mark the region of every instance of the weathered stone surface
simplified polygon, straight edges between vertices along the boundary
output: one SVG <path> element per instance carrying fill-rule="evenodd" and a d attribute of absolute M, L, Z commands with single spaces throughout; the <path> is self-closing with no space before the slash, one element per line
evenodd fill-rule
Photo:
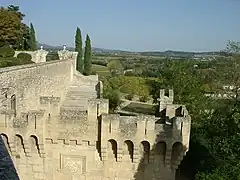
<path fill-rule="evenodd" d="M 76 71 L 76 53 L 65 50 L 58 52 L 62 60 L 0 69 L 0 132 L 5 139 L 0 145 L 0 149 L 5 145 L 11 156 L 14 164 L 10 164 L 10 159 L 0 151 L 0 178 L 3 172 L 7 179 L 18 179 L 14 170 L 14 165 L 20 178 L 24 180 L 41 180 L 46 179 L 50 180 L 105 179 L 116 179 L 127 180 L 131 179 L 142 180 L 160 179 L 165 180 L 175 180 L 175 171 L 188 150 L 191 120 L 185 106 L 172 104 L 173 100 L 173 90 L 169 97 L 165 96 L 165 92 L 161 89 L 160 104 L 161 118 L 149 115 L 123 116 L 116 114 L 108 114 L 109 101 L 101 98 L 102 90 L 102 85 L 98 80 L 98 76 L 84 76 Z"/>
<path fill-rule="evenodd" d="M 137 131 L 137 121 L 136 117 L 124 117 L 118 120 L 120 120 L 119 126 L 121 133 L 122 136 L 126 138 L 134 137 Z"/>

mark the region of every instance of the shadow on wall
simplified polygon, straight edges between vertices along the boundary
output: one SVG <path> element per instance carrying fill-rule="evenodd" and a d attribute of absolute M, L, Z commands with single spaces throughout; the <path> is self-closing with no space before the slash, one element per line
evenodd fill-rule
<path fill-rule="evenodd" d="M 146 141 L 142 141 L 141 146 L 142 144 L 142 154 L 140 154 L 141 159 L 140 160 L 137 170 L 134 176 L 134 180 L 148 180 L 152 179 L 167 180 L 181 180 L 185 179 L 181 177 L 179 171 L 176 172 L 176 171 L 182 160 L 187 148 L 182 144 L 182 137 L 175 141 L 171 142 L 166 142 L 161 140 L 161 134 L 158 134 L 155 139 L 155 144 L 151 145 Z M 173 139 L 170 134 L 167 139 L 171 140 L 172 139 Z M 175 133 L 177 133 L 181 134 L 181 132 L 176 132 L 175 130 Z"/>
<path fill-rule="evenodd" d="M 7 146 L 8 147 L 10 147 L 6 145 L 8 142 L 8 137 L 3 134 L 1 134 L 0 137 L 0 179 L 7 180 L 19 180 L 19 178 L 18 176 L 12 160 L 8 152 Z"/>

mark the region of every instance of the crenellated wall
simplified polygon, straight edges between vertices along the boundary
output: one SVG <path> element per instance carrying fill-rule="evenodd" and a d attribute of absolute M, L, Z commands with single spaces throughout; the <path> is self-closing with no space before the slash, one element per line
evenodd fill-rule
<path fill-rule="evenodd" d="M 169 180 L 175 180 L 175 172 L 189 147 L 189 143 L 191 119 L 185 106 L 173 104 L 173 90 L 167 96 L 164 91 L 160 90 L 159 116 L 144 115 L 134 116 L 121 116 L 117 114 L 109 114 L 109 100 L 101 98 L 102 88 L 97 76 L 84 76 L 75 70 L 76 64 L 76 53 L 68 54 L 67 50 L 59 52 L 62 60 L 0 69 L 0 133 L 11 156 L 20 179 L 35 180 L 75 180 L 79 179 L 90 180 L 148 180 L 152 179 Z"/>
<path fill-rule="evenodd" d="M 161 120 L 153 116 L 149 116 L 145 115 L 141 116 L 121 116 L 117 114 L 102 114 L 101 143 L 101 156 L 105 169 L 111 169 L 111 172 L 105 172 L 105 176 L 114 176 L 129 179 L 133 178 L 138 179 L 151 179 L 156 178 L 163 179 L 167 179 L 166 176 L 170 179 L 175 179 L 175 171 L 189 147 L 190 126 L 191 122 L 190 116 L 188 114 L 185 108 L 184 109 L 185 114 L 180 117 L 178 114 L 168 122 L 164 121 L 158 122 Z M 160 168 L 159 172 L 153 171 Z M 127 174 L 125 172 L 127 171 L 131 171 Z M 179 107 L 175 106 L 175 110 Z M 124 170 L 120 168 L 124 166 Z"/>

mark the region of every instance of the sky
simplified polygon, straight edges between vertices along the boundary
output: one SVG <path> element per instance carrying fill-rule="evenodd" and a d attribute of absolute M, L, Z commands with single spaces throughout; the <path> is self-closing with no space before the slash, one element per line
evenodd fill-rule
<path fill-rule="evenodd" d="M 74 48 L 74 41 L 75 31 L 78 26 L 81 30 L 84 41 L 87 33 L 92 41 L 92 46 L 100 48 L 128 50 L 133 51 L 163 51 L 168 50 L 191 51 L 212 51 L 224 49 L 228 40 L 240 41 L 240 0 L 0 0 L 0 5 L 6 6 L 12 4 L 20 6 L 20 11 L 26 15 L 24 22 L 29 25 L 31 21 L 35 28 L 37 39 L 39 42 L 51 45 L 61 45 L 65 44 Z"/>

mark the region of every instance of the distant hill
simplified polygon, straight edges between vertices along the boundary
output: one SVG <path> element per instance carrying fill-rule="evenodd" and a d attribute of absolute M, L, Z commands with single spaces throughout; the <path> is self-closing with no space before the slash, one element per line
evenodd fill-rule
<path fill-rule="evenodd" d="M 94 53 L 101 53 L 120 54 L 136 54 L 144 56 L 156 56 L 175 57 L 188 57 L 199 56 L 218 55 L 220 54 L 220 50 L 219 52 L 192 52 L 178 51 L 174 51 L 170 50 L 162 52 L 160 51 L 154 51 L 138 52 L 134 52 L 119 50 L 112 49 L 108 49 L 93 47 L 92 49 Z M 39 49 L 41 45 L 42 47 L 43 45 L 44 49 L 54 51 L 63 49 L 63 46 L 52 46 L 47 44 L 39 43 L 37 45 Z M 75 48 L 73 47 L 67 47 L 68 50 L 74 51 Z"/>
<path fill-rule="evenodd" d="M 170 50 L 162 52 L 160 51 L 154 51 L 140 52 L 139 51 L 140 55 L 147 56 L 160 56 L 177 57 L 188 57 L 199 56 L 214 55 L 218 55 L 220 54 L 220 50 L 219 52 L 193 52 L 177 51 L 173 51 Z"/>
<path fill-rule="evenodd" d="M 101 48 L 92 47 L 92 51 L 96 53 L 131 53 L 127 51 L 117 50 L 107 49 Z M 39 49 L 42 45 L 44 49 L 49 50 L 54 50 L 54 51 L 58 50 L 62 50 L 63 48 L 63 46 L 54 46 L 42 43 L 38 43 L 37 45 Z M 67 47 L 67 49 L 72 51 L 76 48 L 72 47 Z"/>
<path fill-rule="evenodd" d="M 63 46 L 54 46 L 42 43 L 38 43 L 37 46 L 39 49 L 42 45 L 44 49 L 49 50 L 62 50 L 63 48 Z M 75 50 L 74 49 L 73 47 L 67 47 L 67 49 L 71 50 Z"/>

